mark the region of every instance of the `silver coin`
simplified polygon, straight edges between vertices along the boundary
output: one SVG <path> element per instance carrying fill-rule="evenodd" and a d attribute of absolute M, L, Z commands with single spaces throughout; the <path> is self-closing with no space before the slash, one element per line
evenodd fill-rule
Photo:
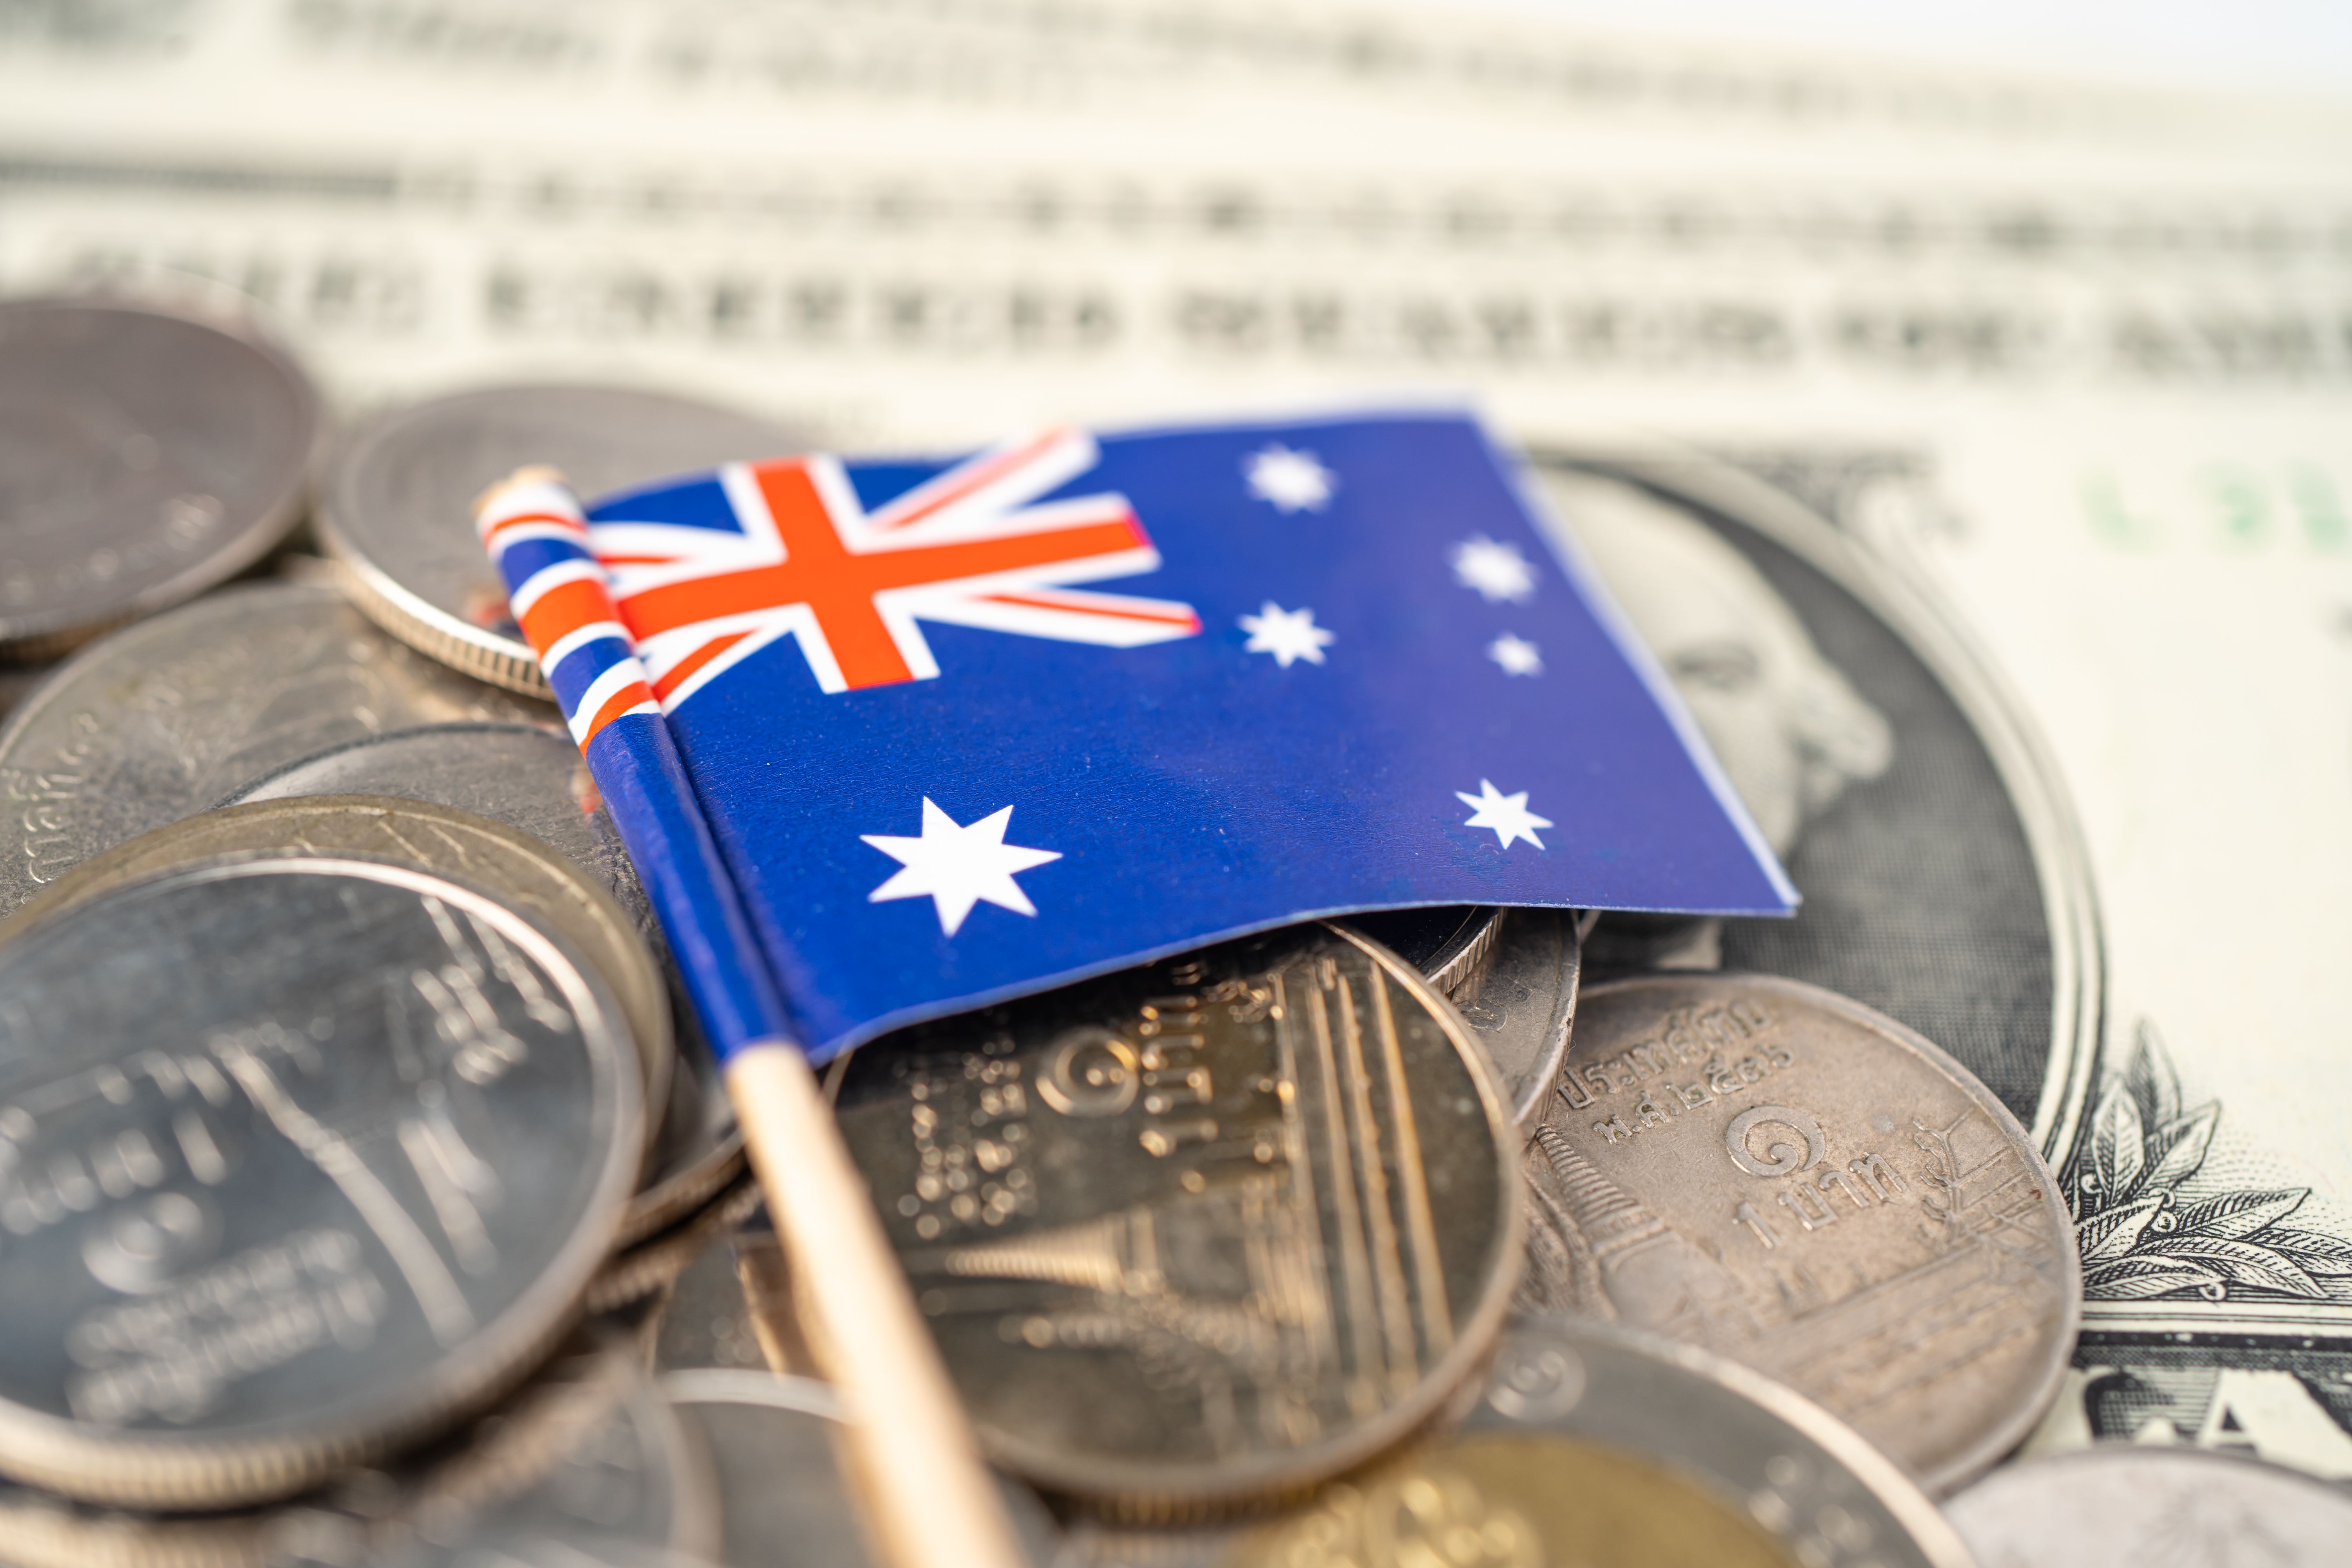
<path fill-rule="evenodd" d="M 623 1344 L 593 1357 L 588 1367 L 566 1366 L 561 1382 L 541 1377 L 462 1450 L 442 1458 L 424 1477 L 401 1482 L 400 1508 L 365 1531 L 364 1568 L 675 1568 L 715 1560 L 721 1522 L 710 1457 L 651 1378 L 639 1370 L 635 1348 Z M 287 1552 L 300 1537 L 282 1523 L 275 1532 L 282 1568 L 348 1564 L 351 1553 Z"/>
<path fill-rule="evenodd" d="M 1989 1090 L 1938 1049 L 1891 1019 L 1820 988 L 1774 977 L 1696 974 L 1619 981 L 1584 993 L 1560 1085 L 1529 1146 L 1530 1258 L 1521 1300 L 1694 1342 L 1778 1377 L 1849 1423 L 1939 1491 L 1969 1479 L 2022 1440 L 2057 1393 L 2080 1325 L 2080 1274 L 2068 1212 L 2032 1142 Z"/>
<path fill-rule="evenodd" d="M 1580 969 L 1577 916 L 1568 910 L 1517 908 L 1504 912 L 1489 952 L 1478 973 L 1451 994 L 1454 1003 L 1495 1068 L 1521 1131 L 1530 1131 L 1545 1109 L 1565 1063 L 1574 1019 Z"/>
<path fill-rule="evenodd" d="M 1984 1568 L 2319 1568 L 2352 1560 L 2352 1495 L 2308 1475 L 2246 1458 L 2195 1448 L 2110 1444 L 2004 1466 L 1947 1502 L 1948 1516 Z"/>
<path fill-rule="evenodd" d="M 1491 1073 L 1451 1008 L 1398 958 L 1347 928 L 1312 923 L 1243 940 L 893 1036 L 856 1054 L 841 1079 L 835 1113 L 991 1458 L 1046 1487 L 1114 1500 L 1133 1517 L 1179 1518 L 1282 1494 L 1361 1462 L 1424 1422 L 1460 1387 L 1497 1331 L 1519 1261 L 1516 1147 Z"/>
<path fill-rule="evenodd" d="M 0 1483 L 0 1560 L 20 1568 L 418 1568 L 432 1563 L 525 1563 L 549 1568 L 679 1568 L 707 1559 L 717 1542 L 717 1500 L 706 1457 L 640 1366 L 634 1344 L 586 1335 L 467 1428 L 390 1468 L 347 1471 L 296 1502 L 256 1510 L 196 1513 L 128 1513 Z"/>
<path fill-rule="evenodd" d="M 242 784 L 217 805 L 233 805 L 331 795 L 384 795 L 448 806 L 500 823 L 537 837 L 590 874 L 613 895 L 643 934 L 658 935 L 651 906 L 577 747 L 566 733 L 540 725 L 470 722 L 422 726 L 352 740 L 287 764 Z"/>
<path fill-rule="evenodd" d="M 1451 996 L 1475 982 L 1489 963 L 1506 912 L 1501 907 L 1450 905 L 1410 908 L 1351 916 L 1343 922 L 1379 942 L 1420 972 L 1437 991 Z"/>
<path fill-rule="evenodd" d="M 89 856 L 204 809 L 283 764 L 380 731 L 467 719 L 560 724 L 554 710 L 466 679 L 387 637 L 327 586 L 270 583 L 229 590 L 123 629 L 75 656 L 15 712 L 0 733 L 0 916 Z"/>
<path fill-rule="evenodd" d="M 372 795 L 328 795 L 218 808 L 141 836 L 81 862 L 0 923 L 0 943 L 31 924 L 128 883 L 226 856 L 339 856 L 405 864 L 478 885 L 556 933 L 593 963 L 614 994 L 645 1075 L 648 1105 L 666 1096 L 671 1067 L 667 1002 L 653 956 L 615 902 L 583 871 L 537 838 L 469 813 L 430 803 Z"/>
<path fill-rule="evenodd" d="M 1906 1472 L 1843 1423 L 1783 1385 L 1716 1354 L 1585 1320 L 1544 1316 L 1516 1321 L 1507 1330 L 1489 1374 L 1486 1396 L 1465 1430 L 1539 1428 L 1652 1458 L 1701 1482 L 1780 1541 L 1800 1563 L 1825 1568 L 1969 1568 L 1969 1555 L 1933 1503 Z"/>
<path fill-rule="evenodd" d="M 332 1471 L 421 1437 L 519 1375 L 562 1329 L 610 1246 L 631 1188 L 643 1137 L 639 1077 L 603 981 L 537 927 L 482 893 L 405 867 L 323 858 L 217 862 L 124 887 L 20 934 L 0 954 L 0 1470 L 78 1497 L 149 1506 L 219 1506 L 290 1493 Z"/>
<path fill-rule="evenodd" d="M 652 1363 L 658 1373 L 709 1368 L 814 1373 L 814 1365 L 780 1363 L 769 1354 L 764 1314 L 780 1304 L 788 1316 L 790 1300 L 754 1299 L 755 1279 L 780 1250 L 772 1233 L 756 1220 L 713 1237 L 677 1276 L 661 1307 Z"/>
<path fill-rule="evenodd" d="M 837 1447 L 845 1430 L 840 1404 L 827 1384 L 763 1372 L 702 1369 L 670 1373 L 660 1386 L 701 1440 L 717 1475 L 722 1526 L 719 1562 L 728 1568 L 763 1568 L 787 1563 L 859 1568 L 875 1562 L 863 1537 Z M 1033 1491 L 1000 1478 L 1000 1496 L 1030 1563 L 1046 1568 L 1059 1561 L 1061 1531 Z"/>
<path fill-rule="evenodd" d="M 505 589 L 474 532 L 472 502 L 484 488 L 527 462 L 558 467 L 583 497 L 726 461 L 780 456 L 806 445 L 789 430 L 725 408 L 656 393 L 595 385 L 518 385 L 478 389 L 392 411 L 373 420 L 346 444 L 323 497 L 318 524 L 321 542 L 351 570 L 358 601 L 393 634 L 471 674 L 527 692 L 544 694 L 544 679 L 509 613 Z"/>
<path fill-rule="evenodd" d="M 227 326 L 151 308 L 71 299 L 0 302 L 0 642 L 19 657 L 44 657 L 116 623 L 190 599 L 258 560 L 298 519 L 320 426 L 319 399 L 299 365 L 273 345 Z"/>
<path fill-rule="evenodd" d="M 384 795 L 457 807 L 534 835 L 588 872 L 611 891 L 656 955 L 670 989 L 667 1015 L 678 1036 L 646 1043 L 646 1057 L 664 1069 L 648 1082 L 648 1102 L 658 1117 L 643 1186 L 622 1235 L 625 1243 L 647 1237 L 700 1205 L 743 1168 L 742 1141 L 716 1066 L 672 964 L 656 919 L 583 758 L 568 734 L 532 725 L 478 722 L 435 725 L 370 736 L 287 764 L 235 792 L 233 802 L 253 803 L 316 795 Z M 679 1064 L 682 1084 L 672 1081 L 671 1063 Z"/>

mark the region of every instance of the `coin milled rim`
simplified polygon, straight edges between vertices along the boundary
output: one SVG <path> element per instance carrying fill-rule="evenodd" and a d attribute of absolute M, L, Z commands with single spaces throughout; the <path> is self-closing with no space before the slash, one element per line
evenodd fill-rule
<path fill-rule="evenodd" d="M 644 1141 L 641 1076 L 619 1059 L 612 1022 L 619 1011 L 594 966 L 493 895 L 461 881 L 397 865 L 343 857 L 236 859 L 201 865 L 127 886 L 119 891 L 278 875 L 351 878 L 377 881 L 453 903 L 493 926 L 561 987 L 575 1019 L 593 1021 L 578 1031 L 592 1071 L 604 1077 L 614 1126 L 579 1222 L 538 1276 L 488 1325 L 415 1375 L 334 1424 L 306 1430 L 278 1417 L 278 1430 L 227 1438 L 145 1432 L 101 1438 L 84 1424 L 0 1399 L 0 1463 L 10 1474 L 69 1495 L 133 1507 L 217 1508 L 287 1496 L 339 1470 L 383 1456 L 488 1402 L 529 1373 L 557 1342 L 577 1315 L 584 1288 L 607 1252 L 629 1196 Z"/>
<path fill-rule="evenodd" d="M 1423 1373 L 1408 1396 L 1343 1433 L 1290 1451 L 1201 1462 L 1090 1458 L 1080 1467 L 1066 1454 L 976 1423 L 982 1447 L 992 1460 L 1038 1486 L 1087 1500 L 1088 1506 L 1134 1522 L 1181 1522 L 1210 1518 L 1298 1492 L 1351 1469 L 1396 1445 L 1444 1411 L 1493 1349 L 1504 1325 L 1524 1259 L 1526 1222 L 1517 1171 L 1523 1144 L 1486 1056 L 1452 1005 L 1411 965 L 1378 942 L 1335 921 L 1314 921 L 1287 931 L 1318 930 L 1360 949 L 1427 1011 L 1460 1058 L 1485 1114 L 1494 1152 L 1498 1215 L 1484 1282 L 1446 1353 Z M 1259 938 L 1281 938 L 1281 928 Z"/>
<path fill-rule="evenodd" d="M 113 313 L 160 320 L 215 332 L 259 356 L 287 384 L 304 426 L 299 459 L 290 465 L 287 481 L 222 548 L 206 552 L 173 575 L 120 601 L 114 608 L 86 619 L 38 612 L 0 618 L 0 657 L 13 662 L 37 662 L 56 658 L 121 624 L 191 600 L 237 575 L 278 545 L 304 511 L 327 439 L 327 423 L 318 388 L 299 362 L 256 322 L 243 318 L 101 294 L 27 297 L 0 301 L 0 314 L 59 310 Z"/>
<path fill-rule="evenodd" d="M 1916 1472 L 1919 1484 L 1935 1496 L 1948 1496 L 1986 1472 L 2031 1436 L 2055 1400 L 2073 1361 L 2083 1321 L 2082 1270 L 2072 1213 L 2039 1147 L 1999 1099 L 1964 1065 L 1900 1021 L 1827 988 L 1781 976 L 1735 971 L 1696 971 L 1634 976 L 1607 982 L 1586 990 L 1578 1003 L 1580 1014 L 1617 994 L 1726 980 L 1780 992 L 1807 1005 L 1840 1015 L 1854 1026 L 1917 1055 L 1952 1080 L 2016 1147 L 2037 1183 L 2053 1223 L 2053 1247 L 2058 1258 L 2058 1317 L 2040 1375 L 2011 1412 L 1941 1466 Z"/>

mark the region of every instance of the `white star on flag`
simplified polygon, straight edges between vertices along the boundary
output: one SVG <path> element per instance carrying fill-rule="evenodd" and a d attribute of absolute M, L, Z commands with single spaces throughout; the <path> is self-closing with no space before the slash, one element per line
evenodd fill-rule
<path fill-rule="evenodd" d="M 1255 498 L 1269 502 L 1284 514 L 1324 510 L 1337 487 L 1337 477 L 1310 451 L 1288 448 L 1276 442 L 1252 455 L 1244 467 L 1249 489 Z"/>
<path fill-rule="evenodd" d="M 1263 603 L 1260 615 L 1239 616 L 1240 627 L 1250 634 L 1244 651 L 1271 653 L 1286 669 L 1299 658 L 1319 666 L 1326 661 L 1322 649 L 1337 640 L 1334 632 L 1315 626 L 1311 608 L 1285 611 L 1270 600 Z"/>
<path fill-rule="evenodd" d="M 1524 838 L 1541 851 L 1545 847 L 1533 830 L 1555 826 L 1554 823 L 1526 809 L 1527 790 L 1504 796 L 1490 782 L 1482 778 L 1480 795 L 1454 792 L 1461 802 L 1474 808 L 1474 814 L 1463 826 L 1492 829 L 1497 834 L 1499 849 L 1507 850 L 1516 839 Z"/>
<path fill-rule="evenodd" d="M 1538 645 L 1506 631 L 1485 648 L 1487 657 L 1507 675 L 1533 677 L 1541 673 L 1543 668 Z"/>
<path fill-rule="evenodd" d="M 1521 555 L 1516 543 L 1494 541 L 1482 534 L 1455 544 L 1449 553 L 1449 561 L 1460 584 L 1479 593 L 1487 602 L 1523 602 L 1531 595 L 1535 586 L 1535 568 Z"/>
<path fill-rule="evenodd" d="M 1062 858 L 1061 853 L 1005 844 L 1003 838 L 1013 806 L 1009 805 L 970 825 L 961 826 L 926 795 L 919 837 L 861 835 L 863 841 L 901 863 L 902 868 L 868 896 L 871 902 L 929 896 L 945 935 L 953 936 L 978 901 L 985 901 L 1032 918 L 1037 910 L 1013 880 L 1014 874 Z"/>

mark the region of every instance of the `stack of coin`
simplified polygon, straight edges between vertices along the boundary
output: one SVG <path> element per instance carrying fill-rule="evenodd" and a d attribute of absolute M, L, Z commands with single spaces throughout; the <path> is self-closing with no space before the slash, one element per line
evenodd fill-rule
<path fill-rule="evenodd" d="M 561 461 L 592 489 L 800 444 L 793 431 L 730 410 L 630 388 L 481 388 L 380 414 L 341 445 L 318 489 L 319 557 L 296 550 L 252 572 L 303 518 L 320 416 L 300 368 L 246 323 L 79 300 L 0 305 L 0 696 L 12 705 L 0 749 L 0 1560 L 24 1564 L 869 1562 L 824 1356 L 744 1172 L 740 1140 L 638 881 L 471 535 L 468 498 L 521 460 Z M 2210 1542 L 2320 1554 L 2344 1531 L 2341 1496 L 2250 1462 L 2140 1449 L 1998 1465 L 2042 1417 L 2072 1356 L 2082 1285 L 2070 1213 L 2035 1148 L 1991 1092 L 1927 1039 L 1852 1001 L 1790 980 L 1641 966 L 1691 960 L 1654 921 L 1621 924 L 1611 981 L 1579 992 L 1586 921 L 1560 910 L 1442 908 L 1291 927 L 900 1032 L 830 1065 L 836 1119 L 1036 1562 L 1067 1564 L 1897 1564 L 2135 1561 Z"/>

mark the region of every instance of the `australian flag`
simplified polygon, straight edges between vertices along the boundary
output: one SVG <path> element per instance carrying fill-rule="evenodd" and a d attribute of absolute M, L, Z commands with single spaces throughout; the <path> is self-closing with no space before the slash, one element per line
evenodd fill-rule
<path fill-rule="evenodd" d="M 818 456 L 748 461 L 604 497 L 587 507 L 588 540 L 638 658 L 629 672 L 572 693 L 569 716 L 584 748 L 612 718 L 659 708 L 782 991 L 818 1058 L 888 1027 L 1307 916 L 1439 902 L 1782 914 L 1796 897 L 1657 674 L 1576 567 L 1544 547 L 1507 461 L 1469 417 L 1404 416 L 1099 435 L 1053 429 L 950 461 L 861 461 Z"/>

